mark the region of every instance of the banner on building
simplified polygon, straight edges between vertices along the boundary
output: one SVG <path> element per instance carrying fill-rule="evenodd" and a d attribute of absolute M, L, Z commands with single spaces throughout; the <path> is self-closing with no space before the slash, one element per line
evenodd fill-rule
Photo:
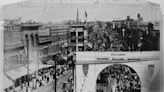
<path fill-rule="evenodd" d="M 39 36 L 50 36 L 50 28 L 45 27 L 41 27 L 40 29 L 39 27 L 39 31 L 38 34 L 39 32 Z"/>
<path fill-rule="evenodd" d="M 87 76 L 89 68 L 89 65 L 88 64 L 84 64 L 82 65 L 83 73 L 86 77 Z"/>
<path fill-rule="evenodd" d="M 148 64 L 148 69 L 151 76 L 153 75 L 154 71 L 155 64 L 154 66 L 154 64 L 150 64 L 149 66 Z"/>
<path fill-rule="evenodd" d="M 142 61 L 155 60 L 159 60 L 160 53 L 155 51 L 153 52 L 77 52 L 76 55 L 76 64 L 92 64 L 97 63 L 95 64 L 102 63 L 114 63 L 129 62 L 137 62 Z"/>

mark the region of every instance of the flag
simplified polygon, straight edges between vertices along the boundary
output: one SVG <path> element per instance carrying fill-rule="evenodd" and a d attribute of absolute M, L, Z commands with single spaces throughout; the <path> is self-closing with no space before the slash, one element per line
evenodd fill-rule
<path fill-rule="evenodd" d="M 87 22 L 87 15 L 88 17 L 86 10 L 85 13 L 84 21 Z"/>
<path fill-rule="evenodd" d="M 89 68 L 89 65 L 88 64 L 84 64 L 82 65 L 83 73 L 86 77 L 87 76 Z"/>
<path fill-rule="evenodd" d="M 85 10 L 85 16 L 87 19 L 87 12 Z"/>
<path fill-rule="evenodd" d="M 154 64 L 150 64 L 149 66 L 148 64 L 148 70 L 149 70 L 151 77 L 153 75 L 154 71 L 155 64 L 154 66 Z"/>

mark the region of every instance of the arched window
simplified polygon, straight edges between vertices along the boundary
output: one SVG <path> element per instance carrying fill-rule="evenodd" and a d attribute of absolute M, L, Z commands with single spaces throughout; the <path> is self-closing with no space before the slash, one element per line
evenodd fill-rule
<path fill-rule="evenodd" d="M 29 42 L 28 35 L 27 33 L 25 36 L 25 42 L 27 46 L 28 44 L 28 40 Z"/>
<path fill-rule="evenodd" d="M 30 35 L 31 45 L 34 46 L 34 39 L 33 34 Z"/>

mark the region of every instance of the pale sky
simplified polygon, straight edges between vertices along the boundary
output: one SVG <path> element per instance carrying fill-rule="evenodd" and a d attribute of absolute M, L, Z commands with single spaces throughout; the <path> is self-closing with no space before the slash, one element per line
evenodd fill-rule
<path fill-rule="evenodd" d="M 86 11 L 88 15 L 87 21 L 101 20 L 104 21 L 109 21 L 115 19 L 122 19 L 127 18 L 125 17 L 129 15 L 133 18 L 136 19 L 137 13 L 140 13 L 143 17 L 145 21 L 150 21 L 151 16 L 150 15 L 150 11 L 146 11 L 149 10 L 148 7 L 142 4 L 131 4 L 133 5 L 125 4 L 109 4 L 103 3 L 99 4 L 89 3 L 81 3 L 83 4 L 77 3 L 75 4 L 71 3 L 67 4 L 61 3 L 54 3 L 56 4 L 48 3 L 35 3 L 37 4 L 31 3 L 24 3 L 22 4 L 18 3 L 20 4 L 16 4 L 8 5 L 5 9 L 3 8 L 2 14 L 4 19 L 11 19 L 19 17 L 21 17 L 23 21 L 34 20 L 34 21 L 47 22 L 51 21 L 53 22 L 57 22 L 66 20 L 70 19 L 72 20 L 76 19 L 76 15 L 77 9 L 78 7 L 79 12 L 79 16 L 83 22 L 84 18 L 84 12 Z M 17 1 L 24 1 L 22 0 L 6 0 L 3 4 L 7 3 L 9 4 L 13 3 Z M 160 0 L 155 0 L 155 2 L 160 3 Z M 87 0 L 92 2 L 97 1 L 95 0 Z M 68 0 L 61 0 L 63 1 L 70 1 Z M 106 0 L 99 0 L 100 2 Z M 49 1 L 53 1 L 51 0 L 46 0 Z M 72 2 L 74 1 L 76 0 L 72 0 Z M 152 1 L 154 0 L 150 0 Z"/>

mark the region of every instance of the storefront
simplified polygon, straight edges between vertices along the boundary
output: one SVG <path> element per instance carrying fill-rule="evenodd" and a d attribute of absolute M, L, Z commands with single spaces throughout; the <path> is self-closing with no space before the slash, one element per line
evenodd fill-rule
<path fill-rule="evenodd" d="M 9 76 L 14 82 L 14 86 L 17 87 L 24 83 L 25 83 L 30 80 L 31 80 L 32 76 L 30 75 L 33 73 L 24 66 L 22 66 L 17 68 L 16 68 L 12 70 L 6 72 L 7 76 Z"/>

